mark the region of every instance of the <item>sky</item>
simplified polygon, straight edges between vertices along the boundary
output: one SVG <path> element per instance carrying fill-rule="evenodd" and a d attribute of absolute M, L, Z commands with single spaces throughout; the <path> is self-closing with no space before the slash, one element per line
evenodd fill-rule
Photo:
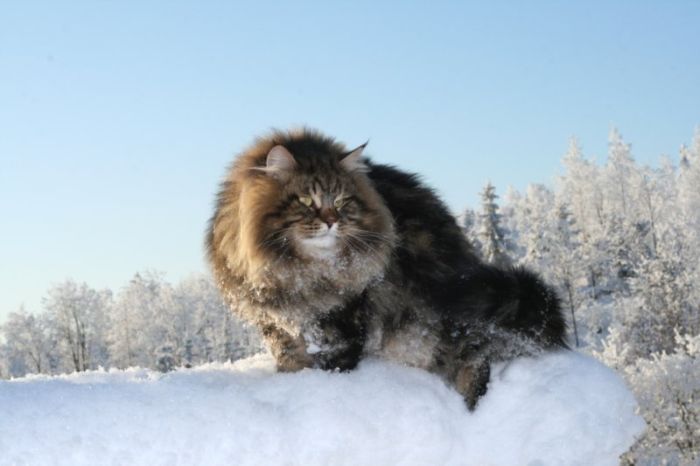
<path fill-rule="evenodd" d="M 21 306 L 38 311 L 47 288 L 68 278 L 117 291 L 139 270 L 161 270 L 172 283 L 205 270 L 203 237 L 218 185 L 235 154 L 268 129 L 306 125 L 320 129 L 353 147 L 370 139 L 366 153 L 376 160 L 422 174 L 455 212 L 478 204 L 478 193 L 488 180 L 503 194 L 509 185 L 522 190 L 530 183 L 552 183 L 561 171 L 560 161 L 572 136 L 578 137 L 586 156 L 604 162 L 610 128 L 618 127 L 637 160 L 655 166 L 663 153 L 675 158 L 682 143 L 690 143 L 694 128 L 700 124 L 700 1 L 379 2 L 184 2 L 176 1 L 72 2 L 8 1 L 0 4 L 0 321 Z"/>

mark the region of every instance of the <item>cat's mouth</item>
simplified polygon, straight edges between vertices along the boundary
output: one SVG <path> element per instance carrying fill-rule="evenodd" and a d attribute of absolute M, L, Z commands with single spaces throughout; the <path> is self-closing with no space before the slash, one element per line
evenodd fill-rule
<path fill-rule="evenodd" d="M 336 223 L 331 227 L 324 227 L 313 235 L 301 238 L 301 243 L 305 251 L 312 256 L 318 256 L 325 257 L 334 256 L 339 242 L 338 233 Z"/>

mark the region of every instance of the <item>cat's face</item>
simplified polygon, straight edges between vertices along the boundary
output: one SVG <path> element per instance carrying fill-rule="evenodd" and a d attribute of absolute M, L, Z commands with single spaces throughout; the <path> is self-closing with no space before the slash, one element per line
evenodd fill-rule
<path fill-rule="evenodd" d="M 273 181 L 265 184 L 270 193 L 267 211 L 261 216 L 259 247 L 267 253 L 276 256 L 298 257 L 311 261 L 332 261 L 352 255 L 369 256 L 385 253 L 393 234 L 391 219 L 382 201 L 363 172 L 367 170 L 360 160 L 364 146 L 345 154 L 325 153 L 303 153 L 303 149 L 297 148 L 295 154 L 283 146 L 277 145 L 268 152 L 264 167 L 257 168 Z"/>
<path fill-rule="evenodd" d="M 344 180 L 302 177 L 295 184 L 289 195 L 290 204 L 286 209 L 287 220 L 290 224 L 289 236 L 302 254 L 316 258 L 333 258 L 341 251 L 343 244 L 348 242 L 352 232 L 360 222 L 360 214 L 356 194 L 349 183 L 343 183 Z"/>

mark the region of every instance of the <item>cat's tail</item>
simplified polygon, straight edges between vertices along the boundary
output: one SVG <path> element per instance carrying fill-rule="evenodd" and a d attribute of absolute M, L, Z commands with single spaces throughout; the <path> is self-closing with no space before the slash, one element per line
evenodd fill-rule
<path fill-rule="evenodd" d="M 553 288 L 548 285 L 536 274 L 522 267 L 503 269 L 485 264 L 480 264 L 460 277 L 460 308 L 453 310 L 461 323 L 479 325 L 488 324 L 498 329 L 526 337 L 542 348 L 567 348 L 566 339 L 566 323 L 562 312 L 559 298 Z"/>
<path fill-rule="evenodd" d="M 502 322 L 502 326 L 523 330 L 546 347 L 558 347 L 567 348 L 566 337 L 566 321 L 562 310 L 560 298 L 552 287 L 543 281 L 541 277 L 533 272 L 523 268 L 515 268 L 509 271 L 516 284 L 518 305 L 516 310 Z"/>
<path fill-rule="evenodd" d="M 485 264 L 478 264 L 467 269 L 453 282 L 446 284 L 444 298 L 450 305 L 445 306 L 446 311 L 441 341 L 436 359 L 437 369 L 463 395 L 468 408 L 473 410 L 481 396 L 486 392 L 490 374 L 490 363 L 498 361 L 504 361 L 526 354 L 535 354 L 545 349 L 568 348 L 565 341 L 566 325 L 557 293 L 537 275 L 523 268 L 504 269 Z"/>

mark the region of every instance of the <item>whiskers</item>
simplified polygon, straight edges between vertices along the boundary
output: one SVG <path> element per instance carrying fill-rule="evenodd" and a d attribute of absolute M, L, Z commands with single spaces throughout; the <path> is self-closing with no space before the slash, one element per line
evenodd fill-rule
<path fill-rule="evenodd" d="M 339 237 L 346 246 L 350 252 L 365 254 L 370 253 L 376 258 L 384 262 L 387 251 L 393 251 L 393 238 L 389 235 L 359 229 L 351 227 L 339 227 Z"/>
<path fill-rule="evenodd" d="M 344 256 L 352 261 L 359 261 L 367 264 L 372 263 L 381 268 L 386 266 L 394 251 L 394 236 L 390 234 L 385 234 L 361 229 L 355 226 L 340 221 L 331 233 L 327 231 L 328 235 L 323 235 L 324 225 L 311 224 L 301 225 L 297 224 L 276 230 L 270 233 L 259 243 L 259 247 L 268 251 L 267 261 L 269 265 L 275 264 L 285 260 L 297 257 L 302 258 L 309 254 L 327 259 L 334 258 L 342 261 Z M 334 245 L 334 241 L 338 242 L 337 250 Z"/>
<path fill-rule="evenodd" d="M 287 254 L 290 250 L 290 240 L 286 234 L 293 229 L 293 225 L 289 227 L 283 228 L 275 231 L 267 235 L 259 244 L 260 247 L 264 249 L 273 248 L 277 249 L 282 255 Z"/>

